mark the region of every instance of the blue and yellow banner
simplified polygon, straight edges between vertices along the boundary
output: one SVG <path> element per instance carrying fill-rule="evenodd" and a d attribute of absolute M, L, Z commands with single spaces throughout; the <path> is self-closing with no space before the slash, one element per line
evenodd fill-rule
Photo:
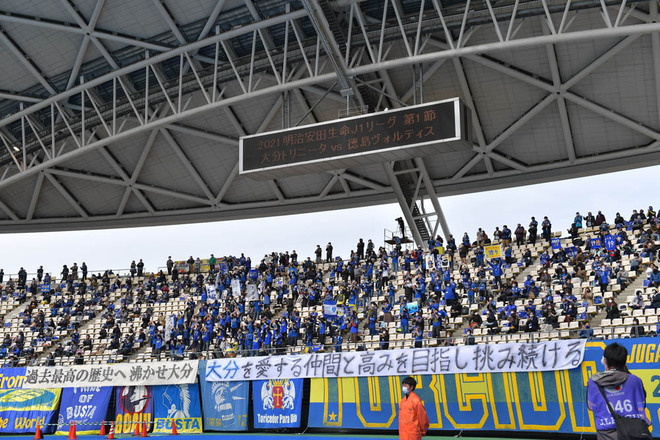
<path fill-rule="evenodd" d="M 52 433 L 54 430 L 54 425 L 50 425 L 56 421 L 58 408 L 60 401 L 61 393 L 61 389 L 30 390 L 16 389 L 10 390 L 0 390 L 0 433 L 30 433 L 35 432 L 38 423 L 44 433 Z"/>
<path fill-rule="evenodd" d="M 17 433 L 30 433 L 35 432 L 38 423 L 44 433 L 52 433 L 55 429 L 55 423 L 61 395 L 61 389 L 48 389 L 32 390 L 22 389 L 26 376 L 26 368 L 5 368 L 0 370 L 0 434 Z"/>
<path fill-rule="evenodd" d="M 249 400 L 249 381 L 239 381 L 229 382 L 225 381 L 215 382 L 211 382 L 205 381 L 204 374 L 200 374 L 200 381 L 204 419 L 204 429 L 208 431 L 246 431 L 247 427 Z M 200 371 L 205 371 L 206 367 L 206 361 L 200 361 Z"/>
<path fill-rule="evenodd" d="M 580 367 L 564 371 L 501 373 L 427 375 L 414 376 L 418 383 L 416 392 L 424 403 L 430 419 L 430 430 L 487 430 L 534 431 L 572 433 L 596 433 L 593 415 L 586 407 L 586 385 L 590 376 L 603 369 L 600 360 L 606 344 L 614 341 L 588 342 L 585 358 Z M 403 376 L 336 378 L 316 378 L 311 380 L 309 427 L 352 429 L 398 429 L 398 403 L 401 398 L 401 383 Z M 660 398 L 660 341 L 656 338 L 615 340 L 627 348 L 629 353 L 629 370 L 643 380 L 647 393 L 647 413 L 655 426 L 659 426 Z"/>
<path fill-rule="evenodd" d="M 202 433 L 202 418 L 200 400 L 200 395 L 197 383 L 192 384 L 168 385 L 159 385 L 153 387 L 154 393 L 154 404 L 155 424 L 153 433 L 172 433 L 172 425 L 175 424 L 178 433 Z"/>

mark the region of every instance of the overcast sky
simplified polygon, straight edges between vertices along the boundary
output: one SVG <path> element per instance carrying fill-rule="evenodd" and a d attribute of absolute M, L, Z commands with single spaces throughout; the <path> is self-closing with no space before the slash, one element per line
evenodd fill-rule
<path fill-rule="evenodd" d="M 213 252 L 216 256 L 245 254 L 257 262 L 268 252 L 295 249 L 301 257 L 312 256 L 317 243 L 324 249 L 328 241 L 333 242 L 335 255 L 347 257 L 359 238 L 373 239 L 376 246 L 383 245 L 384 229 L 396 230 L 395 218 L 402 215 L 397 203 L 363 208 L 248 220 L 123 229 L 0 235 L 3 250 L 0 254 L 0 267 L 8 274 L 15 274 L 22 265 L 31 274 L 42 264 L 47 272 L 60 273 L 63 264 L 86 262 L 90 270 L 95 272 L 106 268 L 127 269 L 132 259 L 143 258 L 147 272 L 163 266 L 169 255 L 174 259 L 186 259 L 190 256 L 206 258 Z M 618 210 L 627 218 L 633 209 L 647 209 L 650 204 L 659 209 L 660 201 L 655 200 L 660 166 L 536 185 L 450 197 L 440 199 L 452 234 L 459 239 L 466 230 L 473 240 L 478 226 L 491 235 L 495 227 L 506 224 L 513 229 L 519 221 L 526 227 L 532 214 L 540 221 L 547 214 L 553 224 L 553 230 L 568 228 L 576 212 L 602 211 L 610 222 Z"/>

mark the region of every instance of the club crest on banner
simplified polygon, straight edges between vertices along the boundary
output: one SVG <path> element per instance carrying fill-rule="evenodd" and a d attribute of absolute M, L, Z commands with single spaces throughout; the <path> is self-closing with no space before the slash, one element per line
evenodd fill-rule
<path fill-rule="evenodd" d="M 275 409 L 294 409 L 294 404 L 296 393 L 295 385 L 292 381 L 288 380 L 270 380 L 263 383 L 261 391 L 261 396 L 264 410 Z"/>

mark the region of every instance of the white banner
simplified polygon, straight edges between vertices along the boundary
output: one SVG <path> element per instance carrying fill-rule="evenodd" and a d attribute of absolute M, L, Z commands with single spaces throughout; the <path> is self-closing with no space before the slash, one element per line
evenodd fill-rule
<path fill-rule="evenodd" d="M 238 279 L 232 279 L 231 283 L 232 293 L 234 297 L 240 297 L 241 295 L 241 291 L 240 280 Z"/>
<path fill-rule="evenodd" d="M 562 340 L 539 343 L 523 343 L 438 347 L 415 349 L 398 349 L 372 352 L 368 351 L 360 352 L 321 353 L 293 355 L 216 359 L 208 361 L 205 374 L 207 381 L 223 381 L 328 377 L 353 377 L 469 373 L 552 371 L 576 368 L 581 364 L 585 353 L 586 340 Z"/>
<path fill-rule="evenodd" d="M 325 316 L 330 316 L 332 317 L 337 316 L 337 308 L 336 301 L 334 304 L 330 303 L 331 304 L 325 303 L 324 304 L 324 312 L 323 312 Z"/>
<path fill-rule="evenodd" d="M 435 270 L 435 256 L 432 254 L 429 253 L 425 255 L 426 270 L 431 270 L 431 271 Z"/>
<path fill-rule="evenodd" d="M 216 285 L 210 284 L 206 284 L 206 287 L 207 297 L 209 301 L 214 301 L 218 299 L 217 291 L 216 289 Z"/>
<path fill-rule="evenodd" d="M 246 288 L 247 292 L 247 301 L 258 301 L 259 297 L 256 284 L 247 284 Z"/>
<path fill-rule="evenodd" d="M 165 317 L 165 327 L 163 336 L 164 340 L 169 340 L 171 334 L 175 327 L 176 323 L 176 317 L 172 315 Z"/>
<path fill-rule="evenodd" d="M 150 385 L 189 384 L 196 383 L 198 368 L 198 361 L 162 362 L 113 364 L 105 365 L 87 365 L 60 367 L 27 367 L 23 388 L 56 388 L 102 386 L 127 386 Z"/>

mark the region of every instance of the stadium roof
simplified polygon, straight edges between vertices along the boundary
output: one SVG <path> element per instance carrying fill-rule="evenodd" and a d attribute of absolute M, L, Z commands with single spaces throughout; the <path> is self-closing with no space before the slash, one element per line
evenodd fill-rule
<path fill-rule="evenodd" d="M 12 232 L 164 224 L 242 218 L 324 210 L 486 190 L 656 164 L 660 162 L 660 27 L 657 1 L 589 0 L 334 0 L 106 0 L 4 0 L 0 6 L 0 210 L 0 232 Z M 371 112 L 458 97 L 472 110 L 474 144 L 448 153 L 415 159 L 407 164 L 385 163 L 258 181 L 238 173 L 238 138 L 245 135 L 336 119 L 349 108 Z M 406 194 L 399 176 L 414 172 L 417 177 Z"/>

